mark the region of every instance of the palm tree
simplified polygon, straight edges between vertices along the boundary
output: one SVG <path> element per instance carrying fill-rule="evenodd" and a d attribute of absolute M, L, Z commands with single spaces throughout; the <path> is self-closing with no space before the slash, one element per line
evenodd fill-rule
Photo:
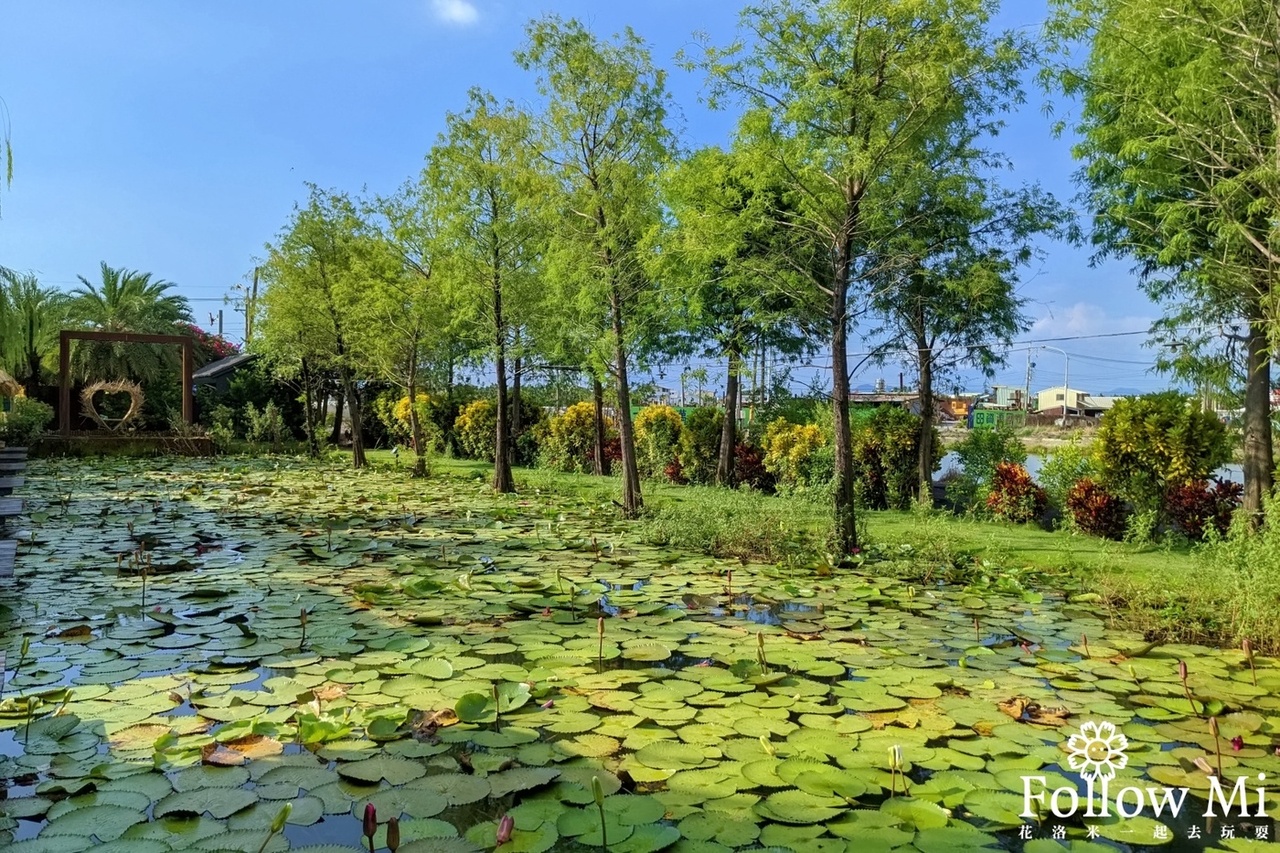
<path fill-rule="evenodd" d="M 170 282 L 152 278 L 151 274 L 110 267 L 104 261 L 100 268 L 101 280 L 96 284 L 79 275 L 81 286 L 71 293 L 70 316 L 85 330 L 150 334 L 178 334 L 177 324 L 191 322 L 192 316 L 186 297 L 168 293 L 175 285 Z M 133 379 L 144 383 L 161 377 L 174 368 L 177 354 L 173 348 L 150 345 L 84 341 L 75 349 L 73 363 L 78 374 L 85 379 Z"/>
<path fill-rule="evenodd" d="M 22 382 L 29 397 L 39 398 L 47 363 L 56 358 L 59 331 L 66 324 L 69 300 L 66 294 L 54 288 L 41 287 L 37 276 L 0 269 L 0 364 Z"/>

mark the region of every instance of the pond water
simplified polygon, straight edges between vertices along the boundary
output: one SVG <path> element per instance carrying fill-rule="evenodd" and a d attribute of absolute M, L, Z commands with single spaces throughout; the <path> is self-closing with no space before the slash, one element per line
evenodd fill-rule
<path fill-rule="evenodd" d="M 1243 470 L 1241 465 L 1233 463 L 1214 471 L 1214 476 L 1223 480 L 1243 483 Z M 954 452 L 949 452 L 942 458 L 938 472 L 938 476 L 944 475 L 951 470 L 959 471 L 963 470 L 963 465 L 958 455 Z M 1024 464 L 1029 474 L 1034 478 L 1038 478 L 1045 457 L 1037 454 L 1029 454 Z"/>
<path fill-rule="evenodd" d="M 551 495 L 494 498 L 480 482 L 410 479 L 390 470 L 358 473 L 291 460 L 163 463 L 32 463 L 31 540 L 20 549 L 18 586 L 0 593 L 0 639 L 8 667 L 0 705 L 0 847 L 12 851 L 302 850 L 329 853 L 362 849 L 361 814 L 371 802 L 381 822 L 374 844 L 385 850 L 386 819 L 397 816 L 405 852 L 493 850 L 501 817 L 515 821 L 504 851 L 796 851 L 1062 849 L 1053 836 L 1138 849 L 1167 842 L 1202 849 L 1189 835 L 1231 829 L 1252 839 L 1268 822 L 1249 816 L 1203 819 L 1218 766 L 1226 780 L 1280 777 L 1280 667 L 1271 659 L 1193 646 L 1150 645 L 1143 637 L 1107 628 L 1092 596 L 1068 578 L 1000 579 L 965 588 L 912 586 L 891 577 L 913 554 L 830 574 L 720 561 L 649 546 L 611 508 Z M 1081 774 L 1101 764 L 1114 773 L 1110 789 L 1187 788 L 1190 794 L 1180 814 L 1056 818 L 1029 796 L 1046 789 L 1087 790 Z M 268 832 L 285 802 L 293 808 L 283 833 Z M 1071 753 L 1082 732 L 1093 735 L 1088 751 Z M 594 801 L 593 780 L 599 780 L 604 820 Z M 66 507 L 39 498 L 70 494 Z"/>

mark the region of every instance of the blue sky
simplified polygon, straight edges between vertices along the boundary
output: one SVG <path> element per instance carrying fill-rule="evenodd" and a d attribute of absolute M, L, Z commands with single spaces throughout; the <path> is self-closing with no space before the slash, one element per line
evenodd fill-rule
<path fill-rule="evenodd" d="M 669 67 L 683 145 L 726 143 L 734 116 L 709 112 L 699 101 L 702 78 L 676 69 L 672 58 L 701 30 L 722 44 L 734 35 L 739 2 L 652 0 L 627 4 L 582 0 L 384 0 L 376 3 L 225 0 L 202 4 L 131 0 L 11 0 L 6 4 L 4 49 L 0 53 L 0 86 L 15 156 L 14 183 L 1 194 L 0 265 L 36 272 L 44 282 L 70 288 L 78 275 L 94 278 L 99 262 L 151 272 L 180 286 L 203 326 L 222 307 L 227 335 L 238 340 L 244 321 L 221 301 L 235 284 L 246 282 L 263 244 L 277 233 L 308 181 L 342 190 L 386 192 L 417 173 L 449 110 L 461 109 L 473 84 L 525 103 L 534 101 L 533 80 L 510 59 L 528 19 L 545 12 L 578 17 L 606 35 L 629 24 L 651 43 L 656 60 Z M 1123 262 L 1090 268 L 1087 250 L 1049 244 L 1047 259 L 1026 275 L 1024 294 L 1035 322 L 1027 340 L 1145 330 L 1156 315 Z M 1030 85 L 1027 102 L 1011 120 L 1000 145 L 1015 162 L 1009 182 L 1039 181 L 1064 200 L 1072 196 L 1070 140 L 1052 138 L 1041 92 Z M 1149 389 L 1164 383 L 1145 369 L 1153 357 L 1137 336 L 1056 342 L 1071 355 L 1072 385 L 1098 394 L 1118 387 Z M 996 25 L 1038 31 L 1045 14 L 1044 0 L 1007 0 Z M 1036 352 L 1035 388 L 1060 383 L 1064 358 L 1055 352 Z M 996 382 L 1023 385 L 1028 354 L 1016 351 Z M 896 385 L 897 369 L 867 369 L 853 381 L 867 384 L 882 374 Z"/>

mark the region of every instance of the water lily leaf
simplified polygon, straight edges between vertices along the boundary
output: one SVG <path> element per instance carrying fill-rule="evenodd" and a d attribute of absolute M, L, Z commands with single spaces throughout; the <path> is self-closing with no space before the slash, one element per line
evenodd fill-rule
<path fill-rule="evenodd" d="M 498 773 L 489 775 L 487 779 L 491 789 L 490 797 L 500 798 L 514 792 L 530 790 L 548 784 L 560 775 L 560 771 L 552 768 L 516 768 Z"/>
<path fill-rule="evenodd" d="M 635 759 L 646 766 L 657 769 L 668 770 L 680 770 L 699 766 L 706 761 L 706 755 L 700 747 L 689 744 L 665 740 L 659 740 L 646 745 L 636 752 Z"/>
<path fill-rule="evenodd" d="M 914 827 L 919 830 L 945 826 L 949 818 L 948 812 L 938 805 L 913 798 L 900 797 L 887 799 L 880 807 L 882 812 L 901 819 L 906 824 Z"/>
<path fill-rule="evenodd" d="M 208 813 L 214 818 L 223 819 L 254 804 L 259 799 L 253 791 L 241 788 L 209 788 L 176 792 L 166 797 L 155 805 L 154 816 L 161 817 L 172 814 L 190 814 L 197 815 Z"/>
<path fill-rule="evenodd" d="M 343 777 L 367 783 L 375 783 L 383 780 L 392 785 L 401 785 L 424 776 L 426 771 L 422 764 L 410 759 L 387 755 L 379 755 L 354 762 L 338 762 L 337 773 Z"/>
<path fill-rule="evenodd" d="M 102 842 L 113 841 L 118 838 L 130 827 L 146 820 L 145 812 L 119 805 L 92 805 L 72 810 L 49 822 L 41 832 L 41 837 L 68 835 L 92 837 Z"/>
<path fill-rule="evenodd" d="M 797 789 L 787 789 L 771 794 L 755 806 L 756 813 L 765 818 L 791 824 L 810 824 L 823 823 L 837 817 L 845 808 L 844 804 L 832 797 L 817 796 Z"/>

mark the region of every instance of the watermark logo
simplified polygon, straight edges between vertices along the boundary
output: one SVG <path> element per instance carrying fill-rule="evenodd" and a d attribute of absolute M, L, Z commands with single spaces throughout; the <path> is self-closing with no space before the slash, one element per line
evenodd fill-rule
<path fill-rule="evenodd" d="M 1081 792 L 1073 785 L 1050 789 L 1046 776 L 1023 776 L 1023 810 L 1021 817 L 1037 821 L 1043 830 L 1053 819 L 1066 820 L 1074 817 L 1131 819 L 1145 813 L 1159 821 L 1163 818 L 1179 820 L 1192 792 L 1187 787 L 1172 787 L 1117 783 L 1118 790 L 1110 784 L 1130 763 L 1128 738 L 1109 722 L 1086 721 L 1066 741 L 1066 765 L 1083 780 L 1085 790 Z M 1208 770 L 1207 789 L 1201 788 L 1198 799 L 1206 801 L 1202 816 L 1206 821 L 1236 820 L 1249 821 L 1257 840 L 1269 839 L 1270 825 L 1264 772 L 1229 780 Z M 1158 823 L 1153 840 L 1168 840 L 1169 828 Z M 1187 830 L 1189 839 L 1201 838 L 1199 827 L 1193 825 Z M 1034 827 L 1023 826 L 1020 838 L 1034 838 Z M 1222 825 L 1223 838 L 1234 837 L 1235 827 Z M 1098 824 L 1089 823 L 1089 838 L 1098 838 Z"/>
<path fill-rule="evenodd" d="M 1097 723 L 1089 720 L 1082 724 L 1078 733 L 1072 735 L 1067 742 L 1069 767 L 1086 780 L 1109 780 L 1115 777 L 1117 772 L 1125 768 L 1128 762 L 1128 739 L 1109 722 Z"/>

